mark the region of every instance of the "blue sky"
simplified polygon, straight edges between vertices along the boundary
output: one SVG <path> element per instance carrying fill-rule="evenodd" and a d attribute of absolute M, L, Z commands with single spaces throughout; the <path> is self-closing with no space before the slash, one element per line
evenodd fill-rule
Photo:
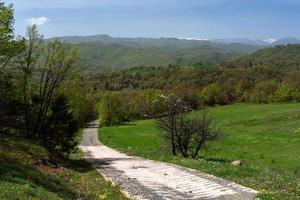
<path fill-rule="evenodd" d="M 300 37 L 300 0 L 4 0 L 5 3 L 14 3 L 16 21 L 15 26 L 16 35 L 24 35 L 26 25 L 34 23 L 39 24 L 39 28 L 42 34 L 48 37 L 70 35 L 82 35 L 107 34 L 117 37 L 173 37 L 210 39 L 217 38 L 228 38 L 243 37 L 255 39 L 262 39 L 288 37 Z"/>

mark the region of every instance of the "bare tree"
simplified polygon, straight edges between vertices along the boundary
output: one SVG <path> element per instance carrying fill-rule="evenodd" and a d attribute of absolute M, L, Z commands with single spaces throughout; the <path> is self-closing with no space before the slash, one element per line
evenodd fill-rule
<path fill-rule="evenodd" d="M 220 132 L 215 128 L 213 119 L 209 116 L 208 112 L 204 107 L 197 115 L 193 116 L 190 120 L 190 126 L 193 130 L 194 132 L 192 135 L 192 142 L 191 146 L 193 147 L 192 158 L 195 158 L 198 154 L 200 149 L 201 149 L 205 146 L 208 141 L 212 141 L 218 139 L 220 135 Z"/>
<path fill-rule="evenodd" d="M 211 141 L 217 139 L 219 134 L 218 133 L 213 125 L 213 120 L 208 114 L 206 109 L 201 110 L 197 115 L 193 116 L 189 116 L 188 112 L 191 110 L 187 104 L 181 99 L 173 96 L 164 97 L 168 109 L 166 117 L 160 118 L 157 120 L 157 124 L 158 128 L 162 130 L 164 134 L 165 139 L 171 145 L 173 156 L 178 152 L 184 157 L 190 157 L 194 158 L 199 154 L 200 149 L 204 147 L 207 141 Z"/>
<path fill-rule="evenodd" d="M 161 98 L 163 98 L 166 105 L 165 107 L 167 108 L 166 117 L 162 117 L 157 119 L 156 122 L 159 129 L 163 130 L 165 139 L 169 141 L 172 151 L 173 155 L 176 155 L 177 149 L 177 142 L 181 143 L 181 139 L 178 136 L 180 128 L 180 126 L 178 123 L 178 117 L 182 119 L 183 119 L 183 115 L 190 110 L 188 106 L 186 104 L 181 98 L 177 98 L 177 97 L 173 95 L 165 96 L 162 95 Z M 182 152 L 181 149 L 180 152 Z"/>

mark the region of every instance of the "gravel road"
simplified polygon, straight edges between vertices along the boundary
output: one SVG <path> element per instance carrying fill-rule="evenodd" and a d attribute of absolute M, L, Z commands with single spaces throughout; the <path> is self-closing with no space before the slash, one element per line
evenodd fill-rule
<path fill-rule="evenodd" d="M 138 157 L 126 155 L 101 144 L 98 139 L 97 135 L 98 129 L 98 120 L 88 125 L 90 126 L 84 130 L 82 143 L 80 147 L 85 153 L 86 159 L 91 163 L 106 177 L 117 185 L 119 185 L 132 199 L 141 200 L 194 200 L 198 199 L 231 200 L 244 200 L 253 199 L 257 192 L 252 189 L 206 174 L 197 171 L 174 165 L 156 161 L 148 160 Z"/>

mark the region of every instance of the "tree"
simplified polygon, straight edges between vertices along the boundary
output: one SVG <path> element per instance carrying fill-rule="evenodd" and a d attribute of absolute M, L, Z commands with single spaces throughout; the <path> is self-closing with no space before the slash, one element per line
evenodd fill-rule
<path fill-rule="evenodd" d="M 26 135 L 40 141 L 52 150 L 56 150 L 56 146 L 49 146 L 49 144 L 55 144 L 51 141 L 58 139 L 48 135 L 54 132 L 49 129 L 55 125 L 52 123 L 58 123 L 58 121 L 53 119 L 53 115 L 54 109 L 53 105 L 59 95 L 59 89 L 77 69 L 78 60 L 79 58 L 77 49 L 72 49 L 68 45 L 58 41 L 49 42 L 45 44 L 42 43 L 42 36 L 38 34 L 37 28 L 36 26 L 28 27 L 26 46 L 25 50 L 18 58 L 18 65 L 22 75 L 20 79 L 21 84 L 24 108 L 24 117 L 22 122 L 22 126 L 20 130 L 24 129 Z M 62 140 L 66 137 L 61 133 L 58 137 Z M 68 132 L 62 132 L 65 134 L 73 134 Z"/>
<path fill-rule="evenodd" d="M 19 121 L 18 120 L 20 116 L 21 104 L 19 97 L 17 94 L 18 89 L 14 81 L 17 77 L 17 71 L 13 68 L 13 64 L 12 60 L 19 54 L 24 50 L 24 44 L 23 40 L 16 40 L 14 36 L 13 29 L 14 18 L 12 5 L 7 6 L 2 2 L 0 2 L 0 117 L 0 131 L 8 130 L 17 128 L 15 121 Z"/>
<path fill-rule="evenodd" d="M 75 118 L 73 112 L 69 110 L 68 102 L 66 97 L 62 95 L 56 97 L 50 105 L 51 113 L 48 118 L 48 124 L 47 131 L 44 136 L 45 140 L 43 140 L 43 145 L 45 146 L 53 152 L 58 153 L 62 155 L 67 155 L 77 149 L 78 142 L 76 136 L 78 129 L 78 122 Z"/>
<path fill-rule="evenodd" d="M 223 104 L 223 99 L 224 95 L 221 86 L 217 83 L 213 83 L 203 88 L 199 95 L 200 101 L 202 104 L 211 105 L 219 104 Z"/>
<path fill-rule="evenodd" d="M 14 18 L 13 13 L 14 11 L 11 4 L 7 6 L 2 2 L 0 2 L 0 54 L 0 71 L 4 69 L 8 64 L 11 60 L 11 59 L 17 55 L 22 51 L 23 47 L 23 41 L 21 40 L 15 40 L 13 29 Z"/>
<path fill-rule="evenodd" d="M 270 81 L 258 82 L 255 86 L 253 90 L 250 98 L 252 102 L 259 103 L 267 103 L 272 101 L 273 100 L 273 96 L 277 89 L 277 85 L 276 81 L 272 80 Z"/>
<path fill-rule="evenodd" d="M 275 102 L 276 101 L 281 102 L 285 102 L 300 101 L 300 90 L 295 87 L 286 85 L 280 85 L 274 95 Z"/>
<path fill-rule="evenodd" d="M 167 117 L 160 118 L 156 120 L 157 127 L 162 131 L 166 141 L 170 144 L 173 155 L 176 155 L 178 151 L 184 157 L 190 157 L 195 158 L 198 154 L 200 149 L 204 147 L 207 141 L 211 141 L 217 139 L 219 134 L 217 130 L 214 127 L 212 118 L 209 117 L 207 111 L 204 109 L 199 113 L 195 116 L 189 116 L 188 113 L 190 109 L 184 101 L 179 98 L 170 97 L 166 97 L 166 102 L 168 106 L 168 112 Z"/>
<path fill-rule="evenodd" d="M 171 95 L 167 96 L 161 96 L 162 99 L 164 99 L 166 106 L 167 111 L 166 116 L 167 117 L 162 117 L 157 119 L 156 122 L 158 129 L 162 130 L 163 131 L 163 135 L 166 140 L 170 145 L 173 155 L 177 155 L 178 146 L 177 142 L 181 143 L 180 138 L 178 137 L 180 125 L 178 122 L 178 118 L 183 120 L 183 116 L 186 112 L 190 111 L 190 109 L 187 105 L 182 99 L 177 97 L 174 95 Z M 179 150 L 182 152 L 182 149 Z"/>
<path fill-rule="evenodd" d="M 160 115 L 165 111 L 163 102 L 161 96 L 161 92 L 157 90 L 152 90 L 148 89 L 150 90 L 146 90 L 139 94 L 135 100 L 135 102 L 137 109 L 140 114 L 140 118 L 155 118 L 155 117 Z"/>
<path fill-rule="evenodd" d="M 208 141 L 212 141 L 217 139 L 221 135 L 220 134 L 216 128 L 214 127 L 214 123 L 212 118 L 208 115 L 208 113 L 206 109 L 204 109 L 194 117 L 192 117 L 188 120 L 189 122 L 189 126 L 192 130 L 192 142 L 191 146 L 193 147 L 192 158 L 195 158 L 198 154 L 200 149 L 204 148 L 204 147 Z"/>
<path fill-rule="evenodd" d="M 100 120 L 101 124 L 108 126 L 116 125 L 120 125 L 123 121 L 124 114 L 123 110 L 123 106 L 120 95 L 116 92 L 105 92 L 101 98 L 100 102 L 99 109 Z"/>

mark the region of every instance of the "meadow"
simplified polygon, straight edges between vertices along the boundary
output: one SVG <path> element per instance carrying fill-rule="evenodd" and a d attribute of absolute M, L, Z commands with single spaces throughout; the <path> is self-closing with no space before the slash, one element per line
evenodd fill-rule
<path fill-rule="evenodd" d="M 105 144 L 126 153 L 139 156 L 150 159 L 177 164 L 221 177 L 258 190 L 260 193 L 259 197 L 262 199 L 300 199 L 300 104 L 294 103 L 290 104 L 236 104 L 209 108 L 209 113 L 215 120 L 216 126 L 222 134 L 219 140 L 207 144 L 206 148 L 201 151 L 197 159 L 183 158 L 179 156 L 172 156 L 162 136 L 162 134 L 156 127 L 154 120 L 144 120 L 132 122 L 121 126 L 109 127 L 102 127 L 99 131 L 99 139 Z M 235 160 L 242 160 L 242 166 L 234 166 L 229 163 Z M 197 114 L 197 110 L 191 114 Z"/>

